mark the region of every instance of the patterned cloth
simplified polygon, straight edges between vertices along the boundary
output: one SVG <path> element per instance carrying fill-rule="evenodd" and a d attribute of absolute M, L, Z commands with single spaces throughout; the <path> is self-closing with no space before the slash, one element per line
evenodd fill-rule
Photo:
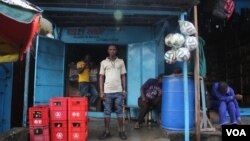
<path fill-rule="evenodd" d="M 149 99 L 153 99 L 158 96 L 161 92 L 161 85 L 159 84 L 157 79 L 150 79 L 148 80 L 144 83 L 142 87 L 145 93 L 145 96 Z"/>

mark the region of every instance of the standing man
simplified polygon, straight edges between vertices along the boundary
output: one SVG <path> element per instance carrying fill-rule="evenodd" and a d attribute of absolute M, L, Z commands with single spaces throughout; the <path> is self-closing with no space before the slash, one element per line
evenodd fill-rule
<path fill-rule="evenodd" d="M 111 137 L 110 130 L 110 121 L 112 109 L 113 101 L 115 106 L 115 111 L 117 115 L 117 117 L 119 128 L 119 136 L 122 140 L 126 140 L 127 139 L 127 135 L 125 133 L 124 129 L 123 116 L 123 112 L 122 108 L 123 104 L 123 100 L 126 96 L 126 75 L 125 77 L 126 71 L 124 61 L 116 56 L 117 52 L 117 46 L 115 45 L 110 45 L 108 48 L 108 52 L 109 56 L 104 60 L 101 63 L 100 72 L 100 76 L 99 80 L 100 84 L 100 97 L 102 98 L 104 106 L 104 116 L 105 130 L 99 139 L 106 139 Z"/>
<path fill-rule="evenodd" d="M 215 82 L 212 87 L 212 95 L 214 98 L 219 103 L 215 103 L 215 101 L 212 103 L 211 104 L 217 108 L 218 108 L 219 114 L 219 121 L 221 125 L 228 124 L 227 113 L 228 112 L 230 117 L 231 123 L 232 124 L 241 124 L 240 109 L 237 100 L 241 100 L 243 98 L 242 95 L 238 94 L 235 95 L 234 90 L 230 87 L 229 87 L 227 83 L 223 81 L 219 82 Z"/>
<path fill-rule="evenodd" d="M 96 100 L 98 97 L 98 93 L 96 89 L 90 82 L 90 69 L 89 71 L 90 56 L 88 55 L 86 55 L 83 61 L 81 61 L 77 62 L 78 80 L 79 84 L 80 96 L 83 97 L 88 97 L 89 99 L 89 108 L 90 110 L 94 110 L 94 104 Z"/>

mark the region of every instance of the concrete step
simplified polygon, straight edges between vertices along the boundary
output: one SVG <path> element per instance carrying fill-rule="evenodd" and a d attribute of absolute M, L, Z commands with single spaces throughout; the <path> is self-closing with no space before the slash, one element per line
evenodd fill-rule
<path fill-rule="evenodd" d="M 162 129 L 164 133 L 164 135 L 165 137 L 170 139 L 170 141 L 183 141 L 185 136 L 184 131 L 176 131 L 172 130 Z M 204 141 L 219 141 L 223 140 L 221 138 L 222 136 L 220 131 L 216 131 L 214 132 L 201 132 L 201 140 Z M 190 141 L 195 141 L 196 139 L 195 133 L 192 129 L 192 131 L 190 131 Z"/>
<path fill-rule="evenodd" d="M 19 128 L 13 128 L 9 130 L 10 131 L 4 133 L 0 135 L 0 141 L 29 141 L 29 132 L 28 128 L 25 128 L 21 127 Z"/>

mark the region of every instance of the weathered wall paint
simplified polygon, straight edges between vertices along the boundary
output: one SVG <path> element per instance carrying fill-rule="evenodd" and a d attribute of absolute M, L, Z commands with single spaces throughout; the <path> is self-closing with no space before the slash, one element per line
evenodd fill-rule
<path fill-rule="evenodd" d="M 128 26 L 123 26 L 119 27 L 68 27 L 62 28 L 61 33 L 61 40 L 66 43 L 72 43 L 93 44 L 113 44 L 111 43 L 120 44 L 127 44 L 146 41 L 153 39 L 153 31 L 152 27 L 148 27 Z"/>

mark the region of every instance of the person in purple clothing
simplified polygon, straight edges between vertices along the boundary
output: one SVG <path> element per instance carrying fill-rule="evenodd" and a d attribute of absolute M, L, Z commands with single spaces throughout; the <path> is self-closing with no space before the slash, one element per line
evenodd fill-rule
<path fill-rule="evenodd" d="M 134 127 L 136 129 L 138 129 L 142 127 L 142 124 L 145 116 L 149 111 L 151 107 L 155 108 L 158 112 L 160 112 L 161 106 L 162 87 L 162 80 L 163 74 L 160 74 L 157 79 L 151 78 L 146 81 L 141 87 L 141 95 L 138 99 L 138 104 L 140 108 L 140 112 L 136 123 Z"/>
<path fill-rule="evenodd" d="M 239 124 L 241 123 L 240 110 L 237 100 L 241 100 L 243 98 L 242 95 L 238 94 L 235 94 L 234 90 L 225 82 L 223 81 L 219 82 L 215 82 L 212 87 L 212 96 L 213 96 L 215 101 L 214 101 L 210 104 L 213 104 L 211 105 L 218 108 L 219 116 L 219 121 L 221 125 L 228 124 L 227 112 L 229 113 L 231 124 Z"/>

